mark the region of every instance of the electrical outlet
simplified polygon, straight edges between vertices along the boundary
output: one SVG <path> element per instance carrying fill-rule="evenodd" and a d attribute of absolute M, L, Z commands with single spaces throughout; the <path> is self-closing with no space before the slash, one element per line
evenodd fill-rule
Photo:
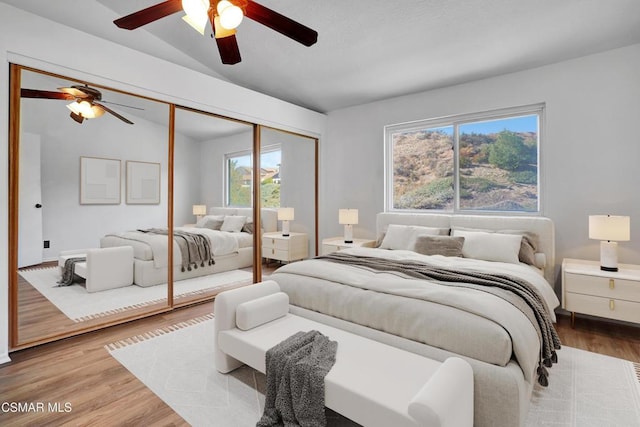
<path fill-rule="evenodd" d="M 44 240 L 44 247 L 45 249 L 50 248 L 50 241 L 48 240 Z"/>

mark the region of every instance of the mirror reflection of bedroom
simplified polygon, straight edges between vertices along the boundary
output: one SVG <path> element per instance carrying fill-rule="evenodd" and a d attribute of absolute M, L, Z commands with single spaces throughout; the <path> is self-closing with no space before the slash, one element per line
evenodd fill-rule
<path fill-rule="evenodd" d="M 18 276 L 17 280 L 18 342 L 24 343 L 77 330 L 95 327 L 122 318 L 150 312 L 167 307 L 167 275 L 162 276 L 162 286 L 146 289 L 132 284 L 133 256 L 131 248 L 105 248 L 104 239 L 108 234 L 138 229 L 167 228 L 169 121 L 169 104 L 112 91 L 92 85 L 87 89 L 82 82 L 23 69 L 21 73 L 18 198 Z M 94 97 L 95 103 L 115 112 L 97 111 L 96 118 L 75 120 L 72 116 L 73 96 L 84 97 L 84 93 L 75 90 L 85 91 Z"/>
<path fill-rule="evenodd" d="M 12 347 L 20 348 L 214 298 L 220 291 L 254 283 L 284 264 L 317 255 L 317 139 L 199 111 L 36 70 L 13 66 L 15 113 L 19 117 L 12 158 L 12 186 L 15 197 L 11 207 L 17 270 L 12 279 Z M 255 194 L 260 194 L 260 228 L 254 226 Z M 84 113 L 73 108 L 87 100 L 93 110 Z M 260 147 L 259 159 L 254 159 L 254 147 Z M 261 250 L 261 262 L 257 262 L 256 246 Z"/>

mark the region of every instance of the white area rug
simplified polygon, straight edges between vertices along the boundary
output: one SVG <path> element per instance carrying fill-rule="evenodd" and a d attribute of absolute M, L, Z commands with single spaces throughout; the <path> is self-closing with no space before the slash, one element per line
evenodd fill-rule
<path fill-rule="evenodd" d="M 214 426 L 232 427 L 254 426 L 261 415 L 264 402 L 264 375 L 246 366 L 227 375 L 216 372 L 214 365 L 213 314 L 163 330 L 159 330 L 107 346 L 107 351 L 190 424 L 195 427 Z M 597 426 L 640 427 L 640 384 L 631 362 L 564 346 L 559 353 L 559 363 L 550 368 L 550 386 L 546 388 L 536 386 L 527 420 L 526 426 L 585 427 Z M 333 427 L 357 425 L 342 417 L 329 414 L 328 425 Z"/>
<path fill-rule="evenodd" d="M 56 287 L 59 276 L 57 267 L 46 268 L 22 271 L 18 273 L 68 317 L 76 322 L 80 322 L 121 312 L 134 308 L 166 302 L 167 294 L 167 284 L 161 284 L 145 288 L 135 285 L 92 293 L 87 292 L 83 284 L 74 284 L 70 286 Z M 253 276 L 251 272 L 239 270 L 230 271 L 174 282 L 174 298 L 182 298 L 213 290 L 231 288 L 243 283 L 248 284 L 252 282 Z"/>

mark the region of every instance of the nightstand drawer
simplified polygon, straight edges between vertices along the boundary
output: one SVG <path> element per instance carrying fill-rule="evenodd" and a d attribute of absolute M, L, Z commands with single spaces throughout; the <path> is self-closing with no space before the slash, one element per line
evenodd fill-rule
<path fill-rule="evenodd" d="M 263 247 L 276 249 L 283 250 L 288 250 L 290 240 L 285 238 L 279 239 L 281 238 L 263 238 Z"/>
<path fill-rule="evenodd" d="M 266 258 L 278 260 L 283 261 L 289 261 L 289 251 L 285 249 L 277 249 L 272 247 L 268 247 L 262 246 L 262 256 Z"/>
<path fill-rule="evenodd" d="M 342 248 L 338 245 L 328 244 L 323 244 L 322 247 L 322 255 L 326 255 L 333 252 L 340 250 Z"/>
<path fill-rule="evenodd" d="M 636 322 L 640 322 L 640 303 L 622 300 L 572 293 L 567 292 L 565 303 L 567 310 L 575 312 L 626 321 Z"/>
<path fill-rule="evenodd" d="M 614 278 L 610 278 L 565 272 L 565 291 L 569 293 L 576 293 L 596 296 L 608 298 L 620 299 L 630 301 L 640 302 L 640 282 Z"/>

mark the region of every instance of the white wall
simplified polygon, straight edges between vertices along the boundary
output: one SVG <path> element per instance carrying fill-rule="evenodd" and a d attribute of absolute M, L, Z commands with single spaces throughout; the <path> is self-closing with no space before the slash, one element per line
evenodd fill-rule
<path fill-rule="evenodd" d="M 41 18 L 0 2 L 0 61 L 4 63 L 0 68 L 0 105 L 9 105 L 9 62 L 17 63 L 102 85 L 198 109 L 284 129 L 322 137 L 326 124 L 326 116 L 181 67 Z M 7 262 L 8 238 L 8 211 L 0 209 L 0 275 L 6 280 L 0 283 L 0 363 L 8 360 L 8 291 L 6 279 L 9 274 Z M 9 112 L 3 108 L 0 120 L 0 141 L 4 147 L 8 147 L 8 132 Z M 8 176 L 8 150 L 0 150 L 0 174 Z M 8 206 L 8 186 L 0 186 L 0 206 Z"/>
<path fill-rule="evenodd" d="M 546 125 L 541 153 L 543 214 L 555 221 L 558 265 L 565 256 L 599 260 L 599 243 L 588 239 L 588 214 L 608 214 L 631 215 L 631 242 L 620 242 L 620 262 L 640 263 L 640 197 L 638 193 L 638 163 L 640 159 L 640 135 L 637 124 L 640 116 L 640 44 L 535 69 L 465 84 L 330 112 L 327 137 L 320 146 L 322 163 L 321 168 L 321 236 L 341 235 L 342 231 L 337 222 L 337 210 L 344 207 L 358 208 L 360 221 L 354 231 L 355 237 L 375 237 L 375 213 L 384 211 L 383 127 L 389 124 L 542 102 L 546 102 Z"/>

